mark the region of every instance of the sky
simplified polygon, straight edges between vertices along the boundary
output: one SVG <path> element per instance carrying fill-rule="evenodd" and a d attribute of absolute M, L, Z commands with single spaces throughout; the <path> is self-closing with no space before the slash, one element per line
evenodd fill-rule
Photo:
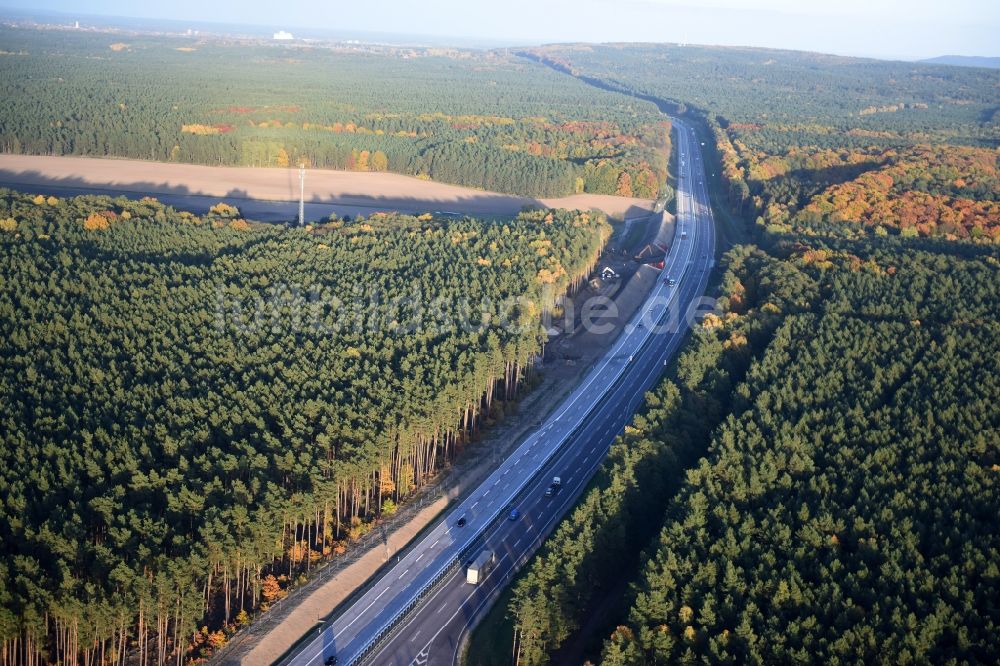
<path fill-rule="evenodd" d="M 304 26 L 334 30 L 433 35 L 511 45 L 574 41 L 640 41 L 759 46 L 895 59 L 915 59 L 947 54 L 1000 56 L 1000 0 L 505 0 L 496 3 L 477 0 L 328 0 L 324 2 L 296 0 L 175 0 L 158 3 L 138 3 L 133 0 L 34 0 L 30 5 L 22 0 L 0 0 L 4 5 L 21 9 L 206 22 L 256 24 L 278 29 L 309 31 Z"/>

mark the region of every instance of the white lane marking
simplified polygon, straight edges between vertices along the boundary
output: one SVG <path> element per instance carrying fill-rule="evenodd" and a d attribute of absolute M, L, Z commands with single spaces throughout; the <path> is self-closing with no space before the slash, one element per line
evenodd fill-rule
<path fill-rule="evenodd" d="M 405 569 L 398 577 L 398 579 L 400 579 L 408 573 L 409 569 Z"/>
<path fill-rule="evenodd" d="M 419 561 L 424 555 L 423 551 L 416 559 L 415 562 L 419 562 Z"/>
<path fill-rule="evenodd" d="M 518 547 L 521 542 L 522 538 L 519 537 L 514 543 L 513 545 L 515 548 Z"/>
<path fill-rule="evenodd" d="M 587 388 L 591 385 L 598 379 L 600 379 L 604 371 L 610 364 L 610 358 L 599 370 L 593 373 L 591 380 L 586 383 L 587 384 L 580 388 L 580 390 L 575 392 L 572 397 L 572 402 L 563 409 L 562 413 L 549 422 L 554 422 L 555 420 L 559 420 L 561 416 L 567 414 L 570 409 L 577 409 L 578 411 L 579 405 L 575 403 L 577 403 L 579 398 L 585 393 Z M 680 202 L 685 205 L 683 207 L 686 209 L 689 202 L 681 198 Z M 693 248 L 691 244 L 688 244 L 688 250 L 687 254 L 689 257 Z M 700 215 L 697 214 L 693 215 L 695 222 L 698 222 Z M 710 227 L 707 231 L 711 238 L 712 232 L 715 230 Z M 624 343 L 628 341 L 623 339 L 623 344 L 619 346 L 619 350 L 624 348 Z M 711 221 L 711 212 L 710 208 L 707 212 L 709 217 L 709 221 Z M 691 197 L 691 193 L 689 191 L 685 196 Z M 363 613 L 370 608 L 371 604 L 362 612 Z M 534 447 L 534 444 L 539 442 L 533 442 L 529 445 Z M 670 344 L 670 347 L 676 347 L 676 344 Z M 689 184 L 690 177 L 685 182 Z M 692 217 L 689 213 L 687 217 Z M 647 375 L 645 379 L 648 379 L 649 375 Z M 532 529 L 529 524 L 528 529 Z M 675 340 L 672 340 L 671 343 L 675 342 Z M 643 337 L 649 337 L 647 333 L 647 335 Z M 691 176 L 688 173 L 687 176 Z M 553 450 L 552 453 L 556 453 Z M 700 225 L 694 225 L 697 226 L 702 226 Z M 522 454 L 522 459 L 524 457 Z M 551 499 L 549 503 L 551 504 Z M 689 187 L 686 189 L 690 189 Z"/>
<path fill-rule="evenodd" d="M 470 594 L 466 596 L 458 606 L 458 608 L 441 626 L 435 634 L 431 637 L 429 642 L 425 646 L 424 650 L 428 649 L 440 634 L 458 615 L 462 610 L 466 603 L 476 594 L 477 590 L 473 590 Z M 483 579 L 480 584 L 488 579 L 494 572 L 498 570 L 501 562 L 508 557 L 505 553 L 494 565 L 494 566 Z M 475 612 L 478 612 L 478 607 Z M 422 649 L 421 654 L 424 653 Z M 377 657 L 378 655 L 373 655 Z"/>

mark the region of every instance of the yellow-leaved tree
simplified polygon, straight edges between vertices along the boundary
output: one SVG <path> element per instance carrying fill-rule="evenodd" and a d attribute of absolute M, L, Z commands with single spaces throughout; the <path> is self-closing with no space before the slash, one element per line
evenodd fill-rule
<path fill-rule="evenodd" d="M 276 159 L 278 167 L 288 167 L 290 163 L 289 155 L 285 149 L 281 148 L 278 153 Z"/>
<path fill-rule="evenodd" d="M 369 171 L 369 162 L 370 154 L 368 150 L 364 150 L 359 153 L 355 166 L 355 170 L 360 171 Z"/>
<path fill-rule="evenodd" d="M 388 170 L 388 162 L 387 157 L 384 152 L 377 150 L 371 155 L 370 166 L 371 171 L 375 171 L 379 172 Z"/>
<path fill-rule="evenodd" d="M 84 228 L 89 231 L 102 230 L 107 229 L 110 225 L 108 218 L 98 213 L 92 213 L 84 220 Z"/>
<path fill-rule="evenodd" d="M 631 183 L 631 177 L 629 173 L 625 171 L 620 173 L 617 181 L 616 194 L 620 196 L 630 197 L 633 196 L 633 191 Z"/>

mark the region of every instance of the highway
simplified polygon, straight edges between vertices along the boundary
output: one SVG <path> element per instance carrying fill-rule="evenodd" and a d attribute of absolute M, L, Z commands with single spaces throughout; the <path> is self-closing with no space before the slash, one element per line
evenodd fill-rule
<path fill-rule="evenodd" d="M 338 665 L 358 663 L 411 665 L 457 663 L 460 639 L 472 620 L 485 610 L 573 504 L 605 456 L 616 435 L 620 433 L 683 340 L 689 326 L 688 312 L 703 295 L 714 260 L 715 232 L 704 182 L 704 169 L 693 129 L 674 119 L 678 151 L 677 220 L 674 239 L 662 275 L 641 308 L 610 349 L 555 411 L 475 490 L 431 528 L 405 555 L 364 593 L 282 663 L 298 666 L 319 666 L 335 654 Z M 466 584 L 464 564 L 485 548 L 496 552 L 496 564 L 479 585 Z M 549 498 L 544 493 L 554 475 L 562 478 L 562 490 Z M 516 521 L 506 519 L 512 506 L 522 514 Z"/>

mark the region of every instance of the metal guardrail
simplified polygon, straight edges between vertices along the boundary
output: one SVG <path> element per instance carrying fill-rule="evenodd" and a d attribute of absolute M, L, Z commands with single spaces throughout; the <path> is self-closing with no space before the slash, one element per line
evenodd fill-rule
<path fill-rule="evenodd" d="M 562 439 L 557 446 L 553 447 L 538 465 L 534 473 L 515 489 L 484 522 L 482 529 L 474 533 L 462 546 L 458 555 L 446 562 L 430 580 L 422 586 L 411 600 L 380 628 L 375 637 L 369 640 L 361 650 L 346 661 L 340 662 L 351 666 L 362 663 L 365 656 L 380 644 L 389 633 L 432 589 L 455 565 L 460 564 L 473 546 L 499 517 L 503 515 L 506 509 L 541 472 L 544 467 L 561 451 L 563 446 L 578 430 L 581 425 L 579 421 Z M 621 374 L 606 386 L 605 394 L 621 378 Z M 278 662 L 282 664 L 289 663 L 294 658 L 291 654 Z M 348 603 L 341 603 L 339 607 L 341 616 L 347 609 Z M 519 446 L 508 458 L 512 457 L 521 447 Z M 635 317 L 642 316 L 640 311 Z"/>
<path fill-rule="evenodd" d="M 540 531 L 532 542 L 532 546 L 514 560 L 509 571 L 503 576 L 507 582 L 515 576 L 531 558 L 536 547 L 540 547 L 549 534 L 556 530 L 558 524 L 561 519 L 561 515 L 555 515 L 550 520 Z M 487 602 L 492 603 L 502 592 L 505 586 L 501 584 L 497 584 L 482 603 L 473 611 L 470 623 L 465 626 L 459 636 L 460 646 L 483 617 L 477 614 Z M 568 502 L 564 502 L 564 507 L 572 507 L 586 491 L 587 483 L 581 483 L 577 489 L 572 492 Z M 592 464 L 584 475 L 588 479 L 592 478 L 604 462 L 602 455 Z M 701 292 L 707 284 L 708 278 L 707 272 L 699 282 L 697 292 Z M 710 223 L 714 226 L 714 216 L 709 206 L 707 210 Z M 636 396 L 629 408 L 628 412 L 634 412 L 633 404 L 642 396 Z M 711 245 L 714 249 L 714 236 L 711 225 L 707 232 L 713 237 Z M 688 273 L 689 267 L 685 266 L 682 276 Z"/>
<path fill-rule="evenodd" d="M 349 664 L 356 664 L 360 666 L 366 666 L 371 663 L 377 648 L 385 641 L 395 637 L 403 626 L 403 621 L 410 612 L 416 608 L 425 597 L 436 591 L 455 569 L 460 566 L 463 556 L 455 558 L 445 566 L 437 576 L 423 588 L 411 602 L 394 616 L 373 639 L 368 642 Z"/>
<path fill-rule="evenodd" d="M 426 487 L 404 505 L 399 512 L 352 544 L 350 549 L 351 553 L 329 558 L 318 564 L 306 583 L 290 590 L 288 596 L 274 603 L 267 612 L 254 614 L 251 624 L 242 630 L 221 649 L 211 657 L 210 664 L 223 664 L 233 653 L 243 646 L 247 638 L 257 635 L 286 618 L 286 610 L 305 590 L 314 589 L 338 572 L 355 562 L 384 538 L 382 532 L 426 506 L 426 501 L 430 496 L 439 494 L 440 488 L 432 485 Z M 390 637 L 401 622 L 456 566 L 460 565 L 475 543 L 483 537 L 490 526 L 504 513 L 506 509 L 536 478 L 580 427 L 579 422 L 549 453 L 537 467 L 535 472 L 508 497 L 483 525 L 482 529 L 466 542 L 459 554 L 445 563 L 431 579 L 421 588 L 410 602 L 396 613 L 358 653 L 347 664 L 367 664 L 366 660 L 385 638 Z M 671 248 L 671 252 L 679 247 L 681 223 L 679 219 L 674 231 L 674 244 Z M 615 380 L 606 386 L 603 397 L 625 374 L 619 373 Z M 641 317 L 645 312 L 641 309 L 633 318 Z M 595 401 L 587 416 L 599 402 Z M 290 654 L 280 662 L 288 662 Z M 684 266 L 682 277 L 689 268 Z M 345 608 L 347 600 L 338 607 Z"/>
<path fill-rule="evenodd" d="M 431 579 L 421 587 L 411 600 L 391 618 L 363 648 L 345 663 L 349 666 L 363 666 L 368 663 L 365 659 L 387 638 L 391 636 L 393 632 L 419 604 L 456 566 L 460 566 L 465 559 L 479 544 L 491 525 L 501 518 L 511 503 L 541 474 L 542 470 L 558 453 L 562 452 L 562 447 L 581 428 L 579 424 L 570 431 L 566 435 L 537 466 L 535 472 L 518 487 L 483 524 L 482 529 L 474 534 L 461 548 L 458 554 L 445 563 Z"/>
<path fill-rule="evenodd" d="M 494 522 L 504 513 L 506 509 L 536 478 L 558 453 L 562 452 L 564 446 L 577 432 L 585 419 L 601 401 L 597 399 L 578 424 L 564 436 L 557 446 L 551 448 L 548 454 L 537 466 L 535 472 L 508 497 L 483 525 L 482 529 L 476 533 L 465 543 L 457 556 L 448 560 L 428 582 L 423 585 L 405 606 L 395 613 L 363 647 L 345 663 L 349 666 L 366 666 L 375 649 L 386 639 L 394 635 L 394 630 L 398 628 L 402 622 L 454 567 L 460 564 L 466 556 L 474 543 L 480 539 Z M 680 249 L 682 226 L 679 220 L 674 229 L 674 239 L 670 253 Z M 601 397 L 607 394 L 624 376 L 626 372 L 620 372 L 613 382 L 606 385 Z M 632 319 L 639 318 L 645 314 L 645 310 L 639 310 Z M 687 274 L 689 267 L 684 265 L 680 278 Z M 648 335 L 640 349 L 649 341 Z"/>

